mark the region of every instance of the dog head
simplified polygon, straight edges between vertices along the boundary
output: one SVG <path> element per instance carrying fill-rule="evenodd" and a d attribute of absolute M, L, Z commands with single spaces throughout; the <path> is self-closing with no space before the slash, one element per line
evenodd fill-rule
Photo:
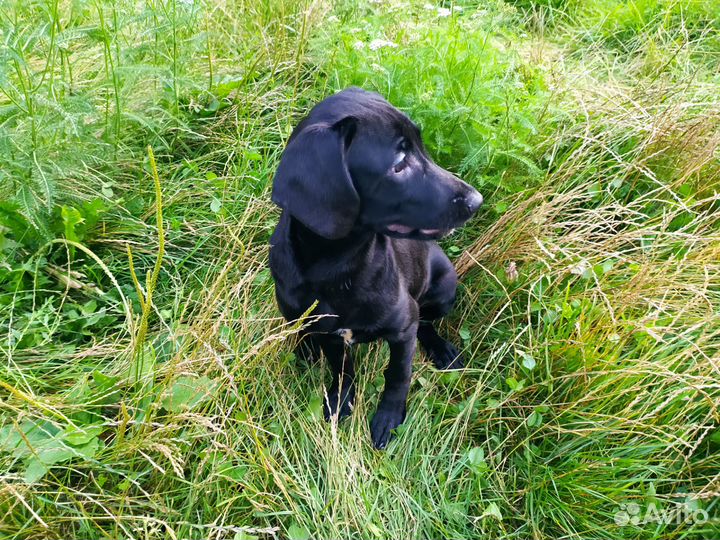
<path fill-rule="evenodd" d="M 351 87 L 329 97 L 315 106 L 307 117 L 295 128 L 284 151 L 274 179 L 272 200 L 315 233 L 329 239 L 344 238 L 355 228 L 368 229 L 391 236 L 430 240 L 439 238 L 468 220 L 482 204 L 483 198 L 476 190 L 433 162 L 424 148 L 418 128 L 408 117 L 377 94 Z"/>

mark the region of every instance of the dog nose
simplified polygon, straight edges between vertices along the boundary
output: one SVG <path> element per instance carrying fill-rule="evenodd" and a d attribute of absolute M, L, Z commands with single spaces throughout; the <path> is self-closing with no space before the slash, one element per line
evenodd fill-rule
<path fill-rule="evenodd" d="M 471 215 L 475 213 L 483 203 L 483 196 L 478 192 L 473 190 L 464 197 L 464 203 L 468 211 Z"/>

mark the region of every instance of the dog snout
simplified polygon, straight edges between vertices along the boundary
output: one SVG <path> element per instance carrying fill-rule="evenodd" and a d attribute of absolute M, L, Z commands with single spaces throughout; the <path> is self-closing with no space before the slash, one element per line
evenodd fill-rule
<path fill-rule="evenodd" d="M 468 192 L 456 196 L 453 201 L 465 216 L 466 219 L 472 216 L 479 208 L 483 202 L 483 197 L 479 192 L 471 188 Z"/>
<path fill-rule="evenodd" d="M 470 215 L 474 214 L 479 208 L 483 202 L 483 197 L 477 190 L 473 190 L 464 196 L 464 204 Z"/>

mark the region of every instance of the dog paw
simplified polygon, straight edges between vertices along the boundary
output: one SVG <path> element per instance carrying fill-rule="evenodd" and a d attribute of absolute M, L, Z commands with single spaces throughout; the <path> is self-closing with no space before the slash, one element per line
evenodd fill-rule
<path fill-rule="evenodd" d="M 428 351 L 430 357 L 435 367 L 439 370 L 453 370 L 462 369 L 464 366 L 463 358 L 455 346 L 451 343 L 443 340 L 443 343 L 439 344 Z"/>
<path fill-rule="evenodd" d="M 352 413 L 355 395 L 354 387 L 343 389 L 342 395 L 342 399 L 339 399 L 338 391 L 334 389 L 329 389 L 323 404 L 323 411 L 325 420 L 329 421 L 333 416 L 337 415 L 339 421 L 348 416 Z"/>
<path fill-rule="evenodd" d="M 380 406 L 370 424 L 371 438 L 376 449 L 384 449 L 393 436 L 392 431 L 403 423 L 406 414 L 404 407 L 384 407 Z"/>

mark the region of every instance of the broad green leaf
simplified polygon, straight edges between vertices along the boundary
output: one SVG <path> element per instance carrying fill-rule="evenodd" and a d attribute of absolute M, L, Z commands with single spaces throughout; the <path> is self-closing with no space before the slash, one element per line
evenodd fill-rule
<path fill-rule="evenodd" d="M 310 536 L 309 532 L 305 528 L 300 525 L 293 523 L 288 530 L 288 538 L 291 540 L 309 540 Z"/>
<path fill-rule="evenodd" d="M 84 445 L 97 438 L 97 436 L 101 434 L 104 429 L 102 425 L 93 425 L 89 426 L 79 426 L 77 427 L 69 426 L 62 432 L 62 437 L 65 442 L 71 445 Z"/>
<path fill-rule="evenodd" d="M 525 380 L 523 379 L 519 381 L 517 380 L 513 377 L 508 377 L 510 378 L 506 378 L 506 383 L 511 390 L 514 391 L 518 392 L 522 390 L 524 388 Z"/>
<path fill-rule="evenodd" d="M 323 399 L 317 395 L 313 395 L 310 399 L 308 406 L 308 417 L 317 419 L 322 418 L 323 412 Z"/>
<path fill-rule="evenodd" d="M 118 382 L 121 378 L 114 376 L 108 376 L 97 370 L 93 370 L 92 375 L 93 379 L 99 390 L 104 392 L 114 387 Z"/>
<path fill-rule="evenodd" d="M 484 462 L 485 456 L 483 448 L 478 446 L 471 449 L 468 453 L 468 462 L 471 466 L 476 467 L 481 466 Z"/>
<path fill-rule="evenodd" d="M 499 508 L 497 504 L 493 502 L 486 508 L 481 517 L 492 517 L 502 522 L 502 515 Z"/>
<path fill-rule="evenodd" d="M 210 392 L 214 389 L 215 383 L 205 376 L 197 378 L 188 376 L 179 376 L 172 384 L 166 392 L 162 403 L 164 408 L 171 412 L 178 412 L 191 410 L 209 397 Z"/>
<path fill-rule="evenodd" d="M 80 239 L 76 230 L 76 226 L 82 223 L 84 220 L 79 211 L 73 207 L 63 205 L 61 209 L 61 214 L 64 226 L 64 231 L 66 239 L 79 243 Z"/>
<path fill-rule="evenodd" d="M 43 446 L 35 449 L 37 457 L 40 461 L 46 465 L 52 465 L 66 461 L 75 456 L 75 454 L 72 449 L 62 442 L 58 437 L 47 441 Z"/>
<path fill-rule="evenodd" d="M 104 447 L 104 443 L 98 438 L 94 438 L 82 446 L 73 447 L 74 452 L 80 456 L 85 458 L 90 459 L 94 458 L 100 448 Z"/>
<path fill-rule="evenodd" d="M 218 467 L 217 472 L 218 475 L 227 477 L 234 480 L 239 481 L 247 474 L 248 470 L 248 466 L 244 465 L 235 465 L 229 462 L 225 462 Z"/>
<path fill-rule="evenodd" d="M 259 536 L 253 535 L 245 531 L 237 531 L 234 536 L 232 540 L 259 540 Z"/>
<path fill-rule="evenodd" d="M 533 356 L 528 353 L 524 351 L 517 351 L 523 359 L 522 364 L 525 368 L 531 371 L 536 367 L 536 362 Z"/>
<path fill-rule="evenodd" d="M 39 460 L 36 458 L 31 458 L 26 467 L 24 475 L 25 481 L 30 484 L 34 483 L 38 481 L 48 472 L 48 468 Z"/>
<path fill-rule="evenodd" d="M 20 434 L 14 425 L 10 424 L 0 428 L 0 449 L 7 452 L 12 452 L 18 445 L 22 439 Z"/>
<path fill-rule="evenodd" d="M 12 452 L 13 456 L 17 458 L 22 458 L 35 454 L 37 449 L 46 447 L 49 441 L 54 441 L 59 430 L 49 422 L 43 421 L 36 423 L 33 421 L 25 421 L 17 427 L 14 425 L 7 426 L 0 430 L 0 448 L 8 452 Z"/>
<path fill-rule="evenodd" d="M 543 420 L 543 418 L 541 414 L 536 410 L 534 410 L 527 419 L 527 425 L 530 427 L 537 427 L 541 425 Z"/>

